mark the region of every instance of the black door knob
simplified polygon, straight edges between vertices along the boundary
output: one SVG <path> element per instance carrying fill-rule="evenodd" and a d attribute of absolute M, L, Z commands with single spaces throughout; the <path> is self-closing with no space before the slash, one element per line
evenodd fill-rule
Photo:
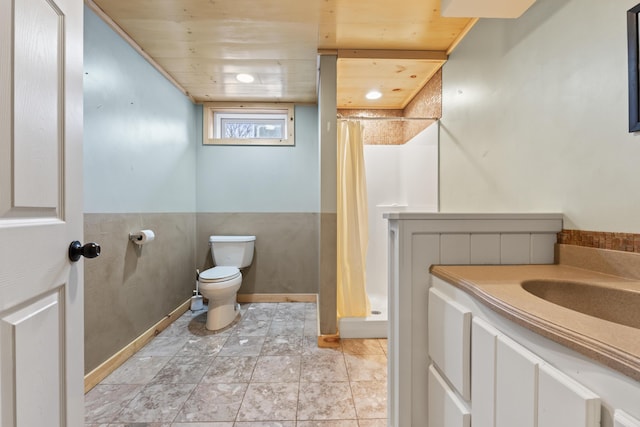
<path fill-rule="evenodd" d="M 101 248 L 99 244 L 92 242 L 83 245 L 78 241 L 74 241 L 70 244 L 68 253 L 69 259 L 73 262 L 77 262 L 81 256 L 88 258 L 94 258 L 100 255 Z"/>

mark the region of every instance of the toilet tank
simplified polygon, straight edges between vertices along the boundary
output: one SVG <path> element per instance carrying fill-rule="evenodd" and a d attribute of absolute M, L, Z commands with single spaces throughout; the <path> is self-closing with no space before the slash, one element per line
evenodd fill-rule
<path fill-rule="evenodd" d="M 212 235 L 209 239 L 214 266 L 232 266 L 242 268 L 249 266 L 253 260 L 255 236 L 224 236 Z"/>

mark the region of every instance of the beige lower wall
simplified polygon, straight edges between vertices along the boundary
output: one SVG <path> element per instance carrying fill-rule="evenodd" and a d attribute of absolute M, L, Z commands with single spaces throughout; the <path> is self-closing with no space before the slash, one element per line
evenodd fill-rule
<path fill-rule="evenodd" d="M 321 216 L 320 249 L 320 261 L 319 308 L 318 306 L 319 316 L 320 334 L 325 335 L 332 335 L 337 333 L 337 234 L 337 214 L 333 213 L 323 213 Z"/>
<path fill-rule="evenodd" d="M 256 236 L 254 260 L 251 266 L 243 272 L 243 282 L 239 294 L 297 294 L 320 293 L 325 297 L 319 308 L 327 330 L 335 330 L 335 262 L 327 264 L 325 274 L 320 275 L 320 213 L 197 213 L 99 214 L 85 214 L 84 221 L 85 242 L 94 241 L 101 245 L 102 252 L 99 258 L 85 261 L 85 373 L 89 372 L 118 352 L 190 297 L 195 283 L 195 268 L 206 269 L 212 265 L 207 237 L 212 234 L 247 234 Z M 128 234 L 141 229 L 153 229 L 157 239 L 140 248 L 129 241 Z M 324 239 L 324 260 L 335 259 L 335 236 L 333 246 Z M 335 214 L 323 217 L 327 232 L 332 229 L 335 234 Z M 322 276 L 324 284 L 322 292 L 319 284 Z"/>
<path fill-rule="evenodd" d="M 84 221 L 85 242 L 94 241 L 101 245 L 102 253 L 97 259 L 85 260 L 85 372 L 89 372 L 127 345 L 190 297 L 195 283 L 196 258 L 195 253 L 195 213 L 185 213 L 100 214 L 85 214 Z M 128 240 L 128 233 L 141 229 L 152 229 L 156 234 L 156 239 L 144 246 L 137 246 Z"/>
<path fill-rule="evenodd" d="M 196 250 L 197 264 L 201 270 L 209 268 L 212 264 L 208 240 L 210 235 L 256 235 L 253 264 L 243 272 L 243 281 L 239 294 L 272 293 L 280 294 L 293 293 L 318 293 L 319 273 L 319 214 L 315 213 L 197 213 Z"/>

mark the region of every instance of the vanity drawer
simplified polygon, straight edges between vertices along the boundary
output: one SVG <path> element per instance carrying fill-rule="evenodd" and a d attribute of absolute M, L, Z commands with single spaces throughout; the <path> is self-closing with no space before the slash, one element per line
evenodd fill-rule
<path fill-rule="evenodd" d="M 614 413 L 614 427 L 640 427 L 640 421 L 632 417 L 623 411 L 617 409 Z"/>
<path fill-rule="evenodd" d="M 495 395 L 496 427 L 536 427 L 537 404 L 537 384 L 539 365 L 544 362 L 535 355 L 514 341 L 501 334 L 497 337 L 496 354 L 496 388 Z"/>
<path fill-rule="evenodd" d="M 471 423 L 471 413 L 453 390 L 452 391 L 433 364 L 429 366 L 428 381 L 428 391 L 429 395 L 428 414 L 428 425 L 442 427 L 470 427 Z"/>
<path fill-rule="evenodd" d="M 437 289 L 431 288 L 429 292 L 428 327 L 429 355 L 434 363 L 463 398 L 468 401 L 471 397 L 470 386 L 471 311 L 451 299 Z"/>
<path fill-rule="evenodd" d="M 597 395 L 558 370 L 547 364 L 541 364 L 539 368 L 538 387 L 538 425 L 550 427 L 600 427 L 600 419 L 601 401 Z"/>

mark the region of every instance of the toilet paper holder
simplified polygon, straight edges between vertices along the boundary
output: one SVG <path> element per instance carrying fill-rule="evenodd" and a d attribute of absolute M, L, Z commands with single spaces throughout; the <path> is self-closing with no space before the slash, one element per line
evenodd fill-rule
<path fill-rule="evenodd" d="M 140 241 L 143 239 L 143 234 L 142 232 L 139 232 L 135 233 L 129 233 L 129 240 L 133 242 Z"/>
<path fill-rule="evenodd" d="M 140 230 L 140 231 L 129 233 L 129 240 L 134 243 L 138 245 L 143 245 L 152 241 L 155 239 L 155 233 L 151 230 Z"/>

